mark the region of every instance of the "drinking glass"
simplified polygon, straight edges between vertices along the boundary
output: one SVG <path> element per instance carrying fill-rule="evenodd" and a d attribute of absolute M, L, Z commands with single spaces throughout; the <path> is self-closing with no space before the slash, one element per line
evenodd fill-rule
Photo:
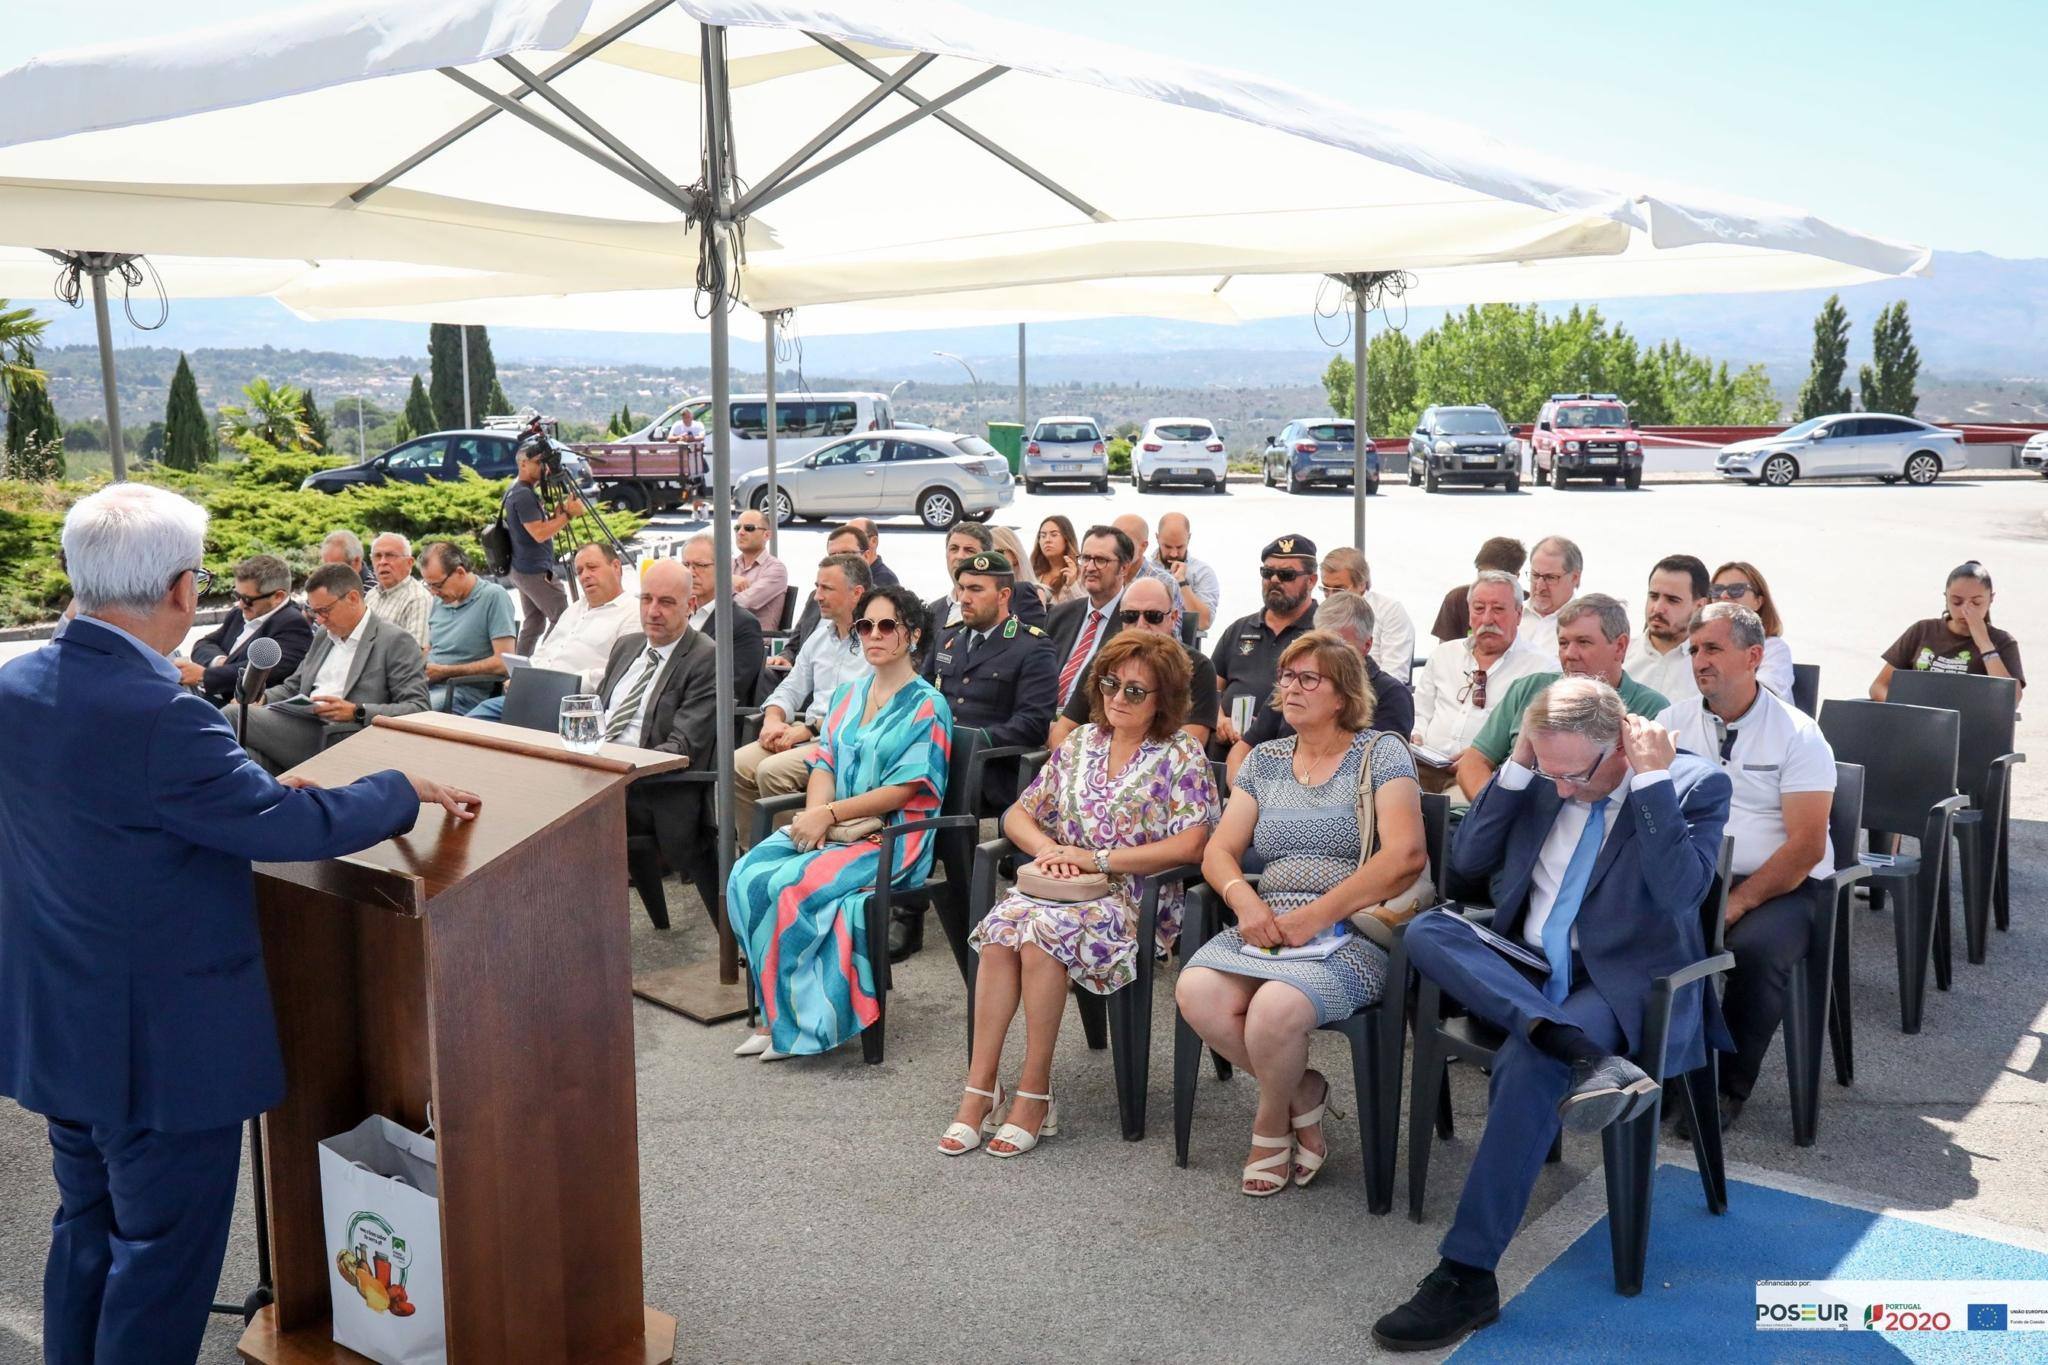
<path fill-rule="evenodd" d="M 602 703 L 596 694 L 579 694 L 565 697 L 560 703 L 559 720 L 560 735 L 565 747 L 573 752 L 595 754 L 601 746 Z"/>

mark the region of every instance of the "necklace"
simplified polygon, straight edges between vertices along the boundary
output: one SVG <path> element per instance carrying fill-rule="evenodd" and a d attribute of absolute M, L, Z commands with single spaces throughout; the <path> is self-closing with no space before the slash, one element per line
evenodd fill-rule
<path fill-rule="evenodd" d="M 1341 764 L 1344 756 L 1350 747 L 1350 741 L 1346 740 L 1332 751 L 1313 755 L 1298 740 L 1295 755 L 1296 762 L 1295 775 L 1297 782 L 1304 786 L 1315 786 L 1327 780 Z M 1326 762 L 1330 763 L 1330 771 L 1318 779 L 1316 775 Z M 1299 766 L 1302 759 L 1308 760 L 1305 773 Z"/>

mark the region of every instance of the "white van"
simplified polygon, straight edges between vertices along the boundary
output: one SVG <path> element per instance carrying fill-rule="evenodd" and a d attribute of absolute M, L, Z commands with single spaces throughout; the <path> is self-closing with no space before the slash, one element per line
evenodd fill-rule
<path fill-rule="evenodd" d="M 832 441 L 860 432 L 892 429 L 895 424 L 888 396 L 874 392 L 811 392 L 777 396 L 777 464 L 791 463 Z M 766 394 L 734 394 L 729 402 L 730 427 L 735 437 L 731 466 L 734 480 L 766 467 Z M 709 429 L 710 395 L 696 395 L 675 404 L 643 428 L 621 439 L 627 443 L 665 440 L 670 427 L 688 411 Z"/>

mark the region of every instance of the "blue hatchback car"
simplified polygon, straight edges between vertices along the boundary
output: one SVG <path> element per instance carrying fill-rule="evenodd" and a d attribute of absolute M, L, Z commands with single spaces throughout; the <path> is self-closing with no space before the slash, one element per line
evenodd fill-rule
<path fill-rule="evenodd" d="M 1269 487 L 1283 484 L 1291 494 L 1321 483 L 1350 487 L 1354 481 L 1355 423 L 1350 419 L 1325 417 L 1291 420 L 1278 434 L 1269 437 L 1263 457 L 1262 481 Z M 1378 450 L 1370 448 L 1367 465 L 1367 495 L 1378 493 L 1381 470 Z"/>

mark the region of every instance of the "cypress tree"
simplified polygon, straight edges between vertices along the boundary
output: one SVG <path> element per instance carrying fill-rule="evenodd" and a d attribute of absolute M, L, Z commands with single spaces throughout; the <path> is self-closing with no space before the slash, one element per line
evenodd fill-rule
<path fill-rule="evenodd" d="M 411 386 L 402 415 L 410 436 L 423 434 L 437 429 L 436 409 L 420 376 L 416 373 L 413 377 Z"/>
<path fill-rule="evenodd" d="M 1913 341 L 1905 300 L 1899 300 L 1879 313 L 1873 325 L 1873 362 L 1859 368 L 1859 385 L 1864 411 L 1914 416 L 1919 398 L 1913 387 L 1920 369 L 1920 355 Z"/>
<path fill-rule="evenodd" d="M 494 373 L 489 394 L 482 413 L 492 415 L 509 415 L 513 411 L 511 403 L 499 384 Z"/>
<path fill-rule="evenodd" d="M 205 413 L 187 357 L 182 353 L 170 387 L 164 419 L 165 433 L 163 463 L 169 467 L 190 471 L 216 459 L 217 447 L 214 430 Z"/>
<path fill-rule="evenodd" d="M 37 481 L 60 480 L 64 474 L 62 426 L 43 380 L 18 378 L 8 383 L 8 418 L 4 449 L 4 472 L 7 477 Z"/>
<path fill-rule="evenodd" d="M 493 396 L 502 398 L 491 346 L 486 327 L 472 325 L 464 330 L 468 345 L 471 410 L 473 420 L 480 425 L 488 414 L 506 410 L 492 405 Z"/>
<path fill-rule="evenodd" d="M 307 429 L 307 444 L 309 448 L 325 452 L 328 448 L 331 440 L 328 424 L 320 409 L 311 385 L 300 396 L 300 416 Z"/>
<path fill-rule="evenodd" d="M 1815 321 L 1811 371 L 1799 394 L 1794 415 L 1795 423 L 1815 417 L 1851 410 L 1852 396 L 1844 381 L 1850 324 L 1838 294 L 1829 295 Z"/>
<path fill-rule="evenodd" d="M 430 329 L 430 393 L 432 408 L 426 427 L 414 422 L 416 432 L 453 429 L 463 426 L 462 358 L 458 326 L 450 324 L 431 324 Z"/>

